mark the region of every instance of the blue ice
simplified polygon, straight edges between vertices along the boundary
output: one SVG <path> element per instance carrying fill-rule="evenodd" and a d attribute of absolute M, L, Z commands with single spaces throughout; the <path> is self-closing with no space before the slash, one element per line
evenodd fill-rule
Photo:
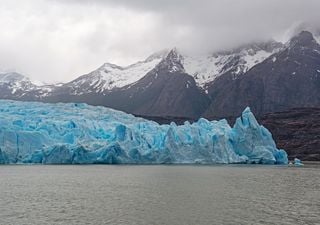
<path fill-rule="evenodd" d="M 186 164 L 198 163 L 202 164 L 231 163 L 287 164 L 288 160 L 286 152 L 277 148 L 270 132 L 264 127 L 260 126 L 249 108 L 246 108 L 233 127 L 228 124 L 226 120 L 210 121 L 202 118 L 193 123 L 186 122 L 179 126 L 174 123 L 163 125 L 108 108 L 70 103 L 49 104 L 33 102 L 23 102 L 4 100 L 0 100 L 0 163 L 5 164 L 26 163 L 59 164 L 155 164 L 173 163 Z"/>

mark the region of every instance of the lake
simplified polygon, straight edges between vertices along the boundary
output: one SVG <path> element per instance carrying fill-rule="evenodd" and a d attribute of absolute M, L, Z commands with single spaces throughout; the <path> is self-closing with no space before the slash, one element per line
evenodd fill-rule
<path fill-rule="evenodd" d="M 76 224 L 144 224 L 148 225 L 157 224 L 179 225 L 184 224 L 289 224 L 320 224 L 320 165 L 315 164 L 302 167 L 230 165 L 216 166 L 111 166 L 99 165 L 77 166 L 48 166 L 44 165 L 16 166 L 0 166 L 0 224 L 26 225 L 65 224 L 71 225 Z"/>

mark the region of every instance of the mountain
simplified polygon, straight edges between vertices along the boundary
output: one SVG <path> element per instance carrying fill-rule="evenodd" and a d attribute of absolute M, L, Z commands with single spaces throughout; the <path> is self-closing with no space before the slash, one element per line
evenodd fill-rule
<path fill-rule="evenodd" d="M 219 76 L 227 71 L 233 71 L 237 74 L 241 74 L 247 71 L 256 64 L 261 62 L 273 53 L 279 50 L 283 44 L 273 41 L 261 43 L 256 43 L 249 45 L 245 45 L 230 51 L 225 51 L 212 54 L 207 54 L 192 56 L 184 54 L 174 48 L 171 51 L 175 52 L 180 55 L 180 62 L 184 69 L 184 73 L 191 75 L 194 79 L 198 87 L 205 89 L 205 86 Z M 126 67 L 122 67 L 111 63 L 106 63 L 97 69 L 66 84 L 64 86 L 70 88 L 73 95 L 81 95 L 91 93 L 103 93 L 112 91 L 136 83 L 152 70 L 163 60 L 165 60 L 170 52 L 169 50 L 163 50 L 153 54 L 143 61 L 141 61 Z"/>
<path fill-rule="evenodd" d="M 203 90 L 198 87 L 193 77 L 187 74 L 183 65 L 183 56 L 178 53 L 175 48 L 168 53 L 167 57 L 160 62 L 157 66 L 137 82 L 122 89 L 114 92 L 114 97 L 119 96 L 123 96 L 122 101 L 126 102 L 124 110 L 140 115 L 171 116 L 176 116 L 195 117 L 203 112 L 209 104 L 209 99 Z"/>
<path fill-rule="evenodd" d="M 284 45 L 273 40 L 265 42 L 255 43 L 244 45 L 229 51 L 221 51 L 213 54 L 205 55 L 189 56 L 185 56 L 183 64 L 185 68 L 187 73 L 193 76 L 198 86 L 204 89 L 208 89 L 208 88 L 213 81 L 219 77 L 229 72 L 237 76 L 245 73 L 253 67 L 263 61 L 267 58 L 274 53 L 279 51 Z"/>
<path fill-rule="evenodd" d="M 6 72 L 4 73 L 0 73 L 0 94 L 1 98 L 10 98 L 14 96 L 18 98 L 23 98 L 24 94 L 25 95 L 32 90 L 36 88 L 36 85 L 32 83 L 30 79 L 23 75 L 15 72 Z"/>
<path fill-rule="evenodd" d="M 208 96 L 208 84 L 212 83 L 215 79 L 228 72 L 232 73 L 238 76 L 245 73 L 251 68 L 282 48 L 282 44 L 272 41 L 262 43 L 256 43 L 242 46 L 236 49 L 201 55 L 189 55 L 182 53 L 175 48 L 170 51 L 164 50 L 153 54 L 143 61 L 124 67 L 109 63 L 106 63 L 96 70 L 81 76 L 70 82 L 57 85 L 38 85 L 20 74 L 20 80 L 15 78 L 16 74 L 12 73 L 6 75 L 6 79 L 11 79 L 10 82 L 4 82 L 0 89 L 0 97 L 7 99 L 52 102 L 85 102 L 94 105 L 102 105 L 141 115 L 161 116 L 198 117 L 206 110 L 210 103 L 210 96 Z"/>
<path fill-rule="evenodd" d="M 258 64 L 241 76 L 236 77 L 231 73 L 224 74 L 215 80 L 207 90 L 212 100 L 210 105 L 203 115 L 207 117 L 235 116 L 239 114 L 246 106 L 250 106 L 255 114 L 260 115 L 269 112 L 283 111 L 291 108 L 302 107 L 320 107 L 320 46 L 311 33 L 304 31 L 291 39 L 282 50 L 272 55 L 262 62 Z"/>
<path fill-rule="evenodd" d="M 120 67 L 113 65 L 113 70 L 106 71 L 101 68 L 106 68 L 106 65 L 93 72 L 55 89 L 44 100 L 48 102 L 85 102 L 94 105 L 102 105 L 128 112 L 141 115 L 149 115 L 164 116 L 171 115 L 176 116 L 195 117 L 201 114 L 209 104 L 209 99 L 202 89 L 197 86 L 193 77 L 187 74 L 182 64 L 183 56 L 179 54 L 177 50 L 173 49 L 168 53 L 154 55 L 143 61 L 121 70 L 140 71 L 135 73 L 126 72 L 120 76 L 113 75 L 120 71 Z M 116 78 L 122 77 L 131 76 L 131 84 L 126 80 Z M 114 82 L 107 82 L 107 80 L 113 80 Z M 155 65 L 153 69 L 150 65 Z"/>
<path fill-rule="evenodd" d="M 67 83 L 48 85 L 39 85 L 20 74 L 14 73 L 0 74 L 0 97 L 7 99 L 50 102 L 83 102 L 93 105 L 100 105 L 115 108 L 126 112 L 144 116 L 197 118 L 201 116 L 210 118 L 233 117 L 239 115 L 246 106 L 250 106 L 255 114 L 259 116 L 269 112 L 274 112 L 299 107 L 318 107 L 320 103 L 319 97 L 320 73 L 320 48 L 319 44 L 310 32 L 304 31 L 295 36 L 285 45 L 272 40 L 264 42 L 247 44 L 231 50 L 199 55 L 190 55 L 176 49 L 160 51 L 137 63 L 124 67 L 110 63 L 106 63 L 93 71 Z"/>
<path fill-rule="evenodd" d="M 133 84 L 142 78 L 157 65 L 167 56 L 168 52 L 167 50 L 163 50 L 152 55 L 147 58 L 146 60 L 124 67 L 109 63 L 106 63 L 100 67 L 96 70 L 88 74 L 82 76 L 64 85 L 71 89 L 72 94 L 77 95 L 81 95 L 91 93 L 102 93 L 112 91 L 110 90 L 121 88 L 127 85 Z"/>

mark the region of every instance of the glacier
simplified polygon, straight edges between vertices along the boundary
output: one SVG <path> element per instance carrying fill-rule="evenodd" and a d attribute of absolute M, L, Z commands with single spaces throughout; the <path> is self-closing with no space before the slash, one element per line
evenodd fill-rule
<path fill-rule="evenodd" d="M 149 121 L 126 113 L 103 107 L 76 103 L 61 103 L 53 104 L 34 102 L 22 102 L 7 100 L 0 100 L 0 164 L 9 164 L 92 164 L 191 164 L 195 163 L 204 164 L 252 163 L 267 164 L 288 164 L 287 152 L 277 148 L 270 132 L 258 123 L 250 109 L 246 108 L 232 128 L 225 119 L 218 121 L 209 121 L 202 118 L 193 123 L 187 121 L 182 125 L 177 125 L 173 122 L 169 125 L 160 125 L 153 121 Z"/>

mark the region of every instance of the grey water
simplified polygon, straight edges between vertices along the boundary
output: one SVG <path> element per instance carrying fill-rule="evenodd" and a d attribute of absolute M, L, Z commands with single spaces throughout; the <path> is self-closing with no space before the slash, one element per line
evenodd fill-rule
<path fill-rule="evenodd" d="M 0 166 L 0 224 L 27 225 L 44 225 L 65 224 L 70 225 L 93 224 L 97 225 L 104 224 L 166 224 L 170 225 L 181 224 L 199 225 L 206 224 L 320 224 L 320 165 L 308 165 L 304 167 L 270 166 L 124 166 L 105 166 L 101 165 L 83 166 L 45 166 Z"/>

